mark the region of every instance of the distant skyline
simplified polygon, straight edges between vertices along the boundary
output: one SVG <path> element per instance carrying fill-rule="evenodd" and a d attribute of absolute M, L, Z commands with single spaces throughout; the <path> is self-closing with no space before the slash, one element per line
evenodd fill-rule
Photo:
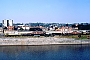
<path fill-rule="evenodd" d="M 14 23 L 27 23 L 36 22 L 49 23 L 53 23 L 51 22 L 56 23 L 90 23 L 90 0 L 0 0 L 0 22 L 2 22 L 2 20 L 6 19 L 10 19 L 14 20 Z"/>

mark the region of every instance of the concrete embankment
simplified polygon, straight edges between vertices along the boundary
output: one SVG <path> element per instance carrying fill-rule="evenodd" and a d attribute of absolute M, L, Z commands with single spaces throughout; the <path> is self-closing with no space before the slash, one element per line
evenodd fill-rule
<path fill-rule="evenodd" d="M 0 39 L 0 45 L 48 45 L 52 44 L 50 45 L 57 44 L 62 44 L 60 45 L 65 44 L 90 44 L 90 40 L 78 40 L 67 38 L 61 38 L 49 37 L 37 38 L 39 37 L 35 38 L 32 38 L 34 37 L 30 38 L 27 37 L 23 38 L 25 37 L 21 38 L 7 37 L 3 37 L 1 38 Z"/>

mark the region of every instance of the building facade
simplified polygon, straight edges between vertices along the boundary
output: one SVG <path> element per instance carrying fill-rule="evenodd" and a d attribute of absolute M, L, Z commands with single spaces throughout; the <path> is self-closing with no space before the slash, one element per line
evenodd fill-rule
<path fill-rule="evenodd" d="M 3 20 L 2 25 L 3 23 L 3 27 L 13 26 L 13 20 Z"/>

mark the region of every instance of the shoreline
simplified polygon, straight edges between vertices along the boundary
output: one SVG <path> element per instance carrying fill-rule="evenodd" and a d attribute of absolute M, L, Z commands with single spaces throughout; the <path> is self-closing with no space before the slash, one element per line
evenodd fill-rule
<path fill-rule="evenodd" d="M 24 46 L 33 46 L 46 45 L 89 45 L 90 44 L 90 40 L 89 39 L 87 40 L 78 40 L 71 38 L 62 38 L 48 37 L 36 38 L 30 37 L 32 38 L 25 37 L 27 38 L 23 38 L 19 37 L 21 38 L 7 37 L 4 37 L 0 38 L 0 46 L 4 46 L 5 45 L 9 46 L 10 44 L 10 46 L 12 45 L 16 45 L 20 46 L 18 45 L 22 46 L 26 45 Z"/>

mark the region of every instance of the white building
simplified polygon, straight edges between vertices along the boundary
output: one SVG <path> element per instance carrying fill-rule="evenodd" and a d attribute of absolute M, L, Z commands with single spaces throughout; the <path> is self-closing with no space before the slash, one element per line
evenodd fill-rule
<path fill-rule="evenodd" d="M 13 26 L 13 20 L 3 20 L 3 21 L 2 24 L 3 22 L 3 27 Z"/>
<path fill-rule="evenodd" d="M 22 28 L 25 30 L 29 30 L 31 28 L 28 26 L 23 26 Z"/>

